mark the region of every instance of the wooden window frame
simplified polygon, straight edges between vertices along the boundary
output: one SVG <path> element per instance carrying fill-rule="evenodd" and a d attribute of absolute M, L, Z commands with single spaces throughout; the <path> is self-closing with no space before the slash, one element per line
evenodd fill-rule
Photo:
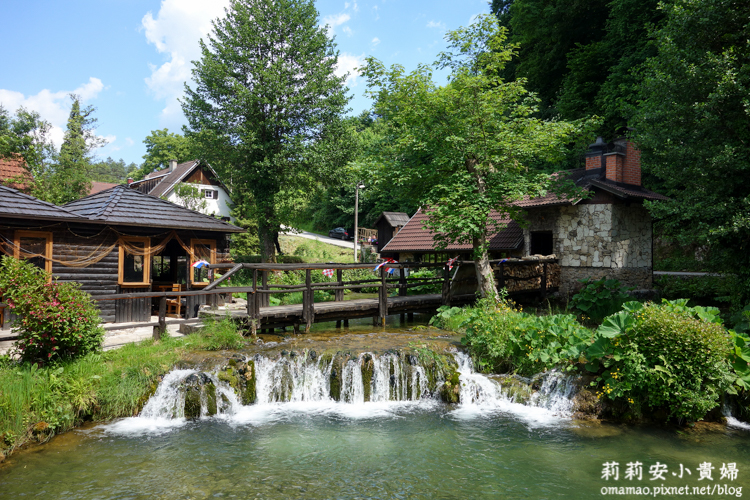
<path fill-rule="evenodd" d="M 150 276 L 151 270 L 150 237 L 130 236 L 121 236 L 120 239 L 129 242 L 142 242 L 144 245 L 144 252 L 145 252 L 143 265 L 144 269 L 144 282 L 124 282 L 124 262 L 126 249 L 122 245 L 118 245 L 119 254 L 118 263 L 118 284 L 122 287 L 147 287 L 151 285 L 151 281 Z"/>
<path fill-rule="evenodd" d="M 190 246 L 193 258 L 196 258 L 195 253 L 195 249 L 196 245 L 206 246 L 210 248 L 209 263 L 213 264 L 216 263 L 216 240 L 210 239 L 196 239 L 194 238 L 190 240 Z M 194 271 L 192 267 L 192 261 L 190 264 L 189 280 L 191 287 L 200 287 L 207 286 L 209 283 L 194 281 Z"/>
<path fill-rule="evenodd" d="M 52 232 L 44 231 L 20 230 L 16 230 L 14 233 L 14 258 L 21 259 L 20 252 L 21 247 L 20 242 L 21 238 L 25 237 L 36 238 L 43 238 L 46 240 L 45 247 L 45 271 L 51 274 L 52 272 L 52 263 L 51 259 L 53 255 L 53 236 Z"/>

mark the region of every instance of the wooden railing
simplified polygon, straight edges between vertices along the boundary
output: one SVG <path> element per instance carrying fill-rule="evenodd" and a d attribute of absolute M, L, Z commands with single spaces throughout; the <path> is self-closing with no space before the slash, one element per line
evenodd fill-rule
<path fill-rule="evenodd" d="M 268 263 L 212 264 L 208 267 L 212 269 L 230 269 L 219 278 L 200 290 L 122 293 L 98 297 L 93 300 L 103 301 L 145 298 L 159 298 L 158 320 L 151 322 L 138 322 L 139 327 L 153 326 L 155 338 L 161 337 L 169 324 L 188 324 L 201 322 L 199 318 L 167 320 L 166 315 L 167 298 L 206 296 L 208 305 L 215 306 L 218 302 L 218 295 L 239 293 L 246 295 L 247 301 L 246 309 L 250 330 L 254 334 L 260 326 L 260 308 L 269 306 L 269 296 L 302 291 L 302 318 L 307 331 L 315 318 L 314 295 L 316 291 L 333 292 L 334 301 L 343 301 L 346 290 L 376 289 L 378 294 L 378 318 L 383 324 L 388 313 L 388 295 L 391 290 L 398 290 L 398 296 L 406 296 L 408 289 L 431 283 L 441 283 L 441 303 L 450 306 L 456 283 L 454 270 L 452 274 L 444 264 L 407 262 L 383 264 L 380 276 L 367 279 L 343 281 L 343 271 L 355 269 L 374 269 L 378 264 L 339 264 L 335 263 L 285 264 Z M 543 272 L 541 276 L 541 291 L 543 295 L 547 293 L 547 264 L 558 262 L 554 259 L 523 261 L 509 261 L 505 260 L 491 261 L 492 268 L 500 271 L 499 287 L 504 287 L 503 269 L 507 266 L 532 265 L 543 264 Z M 305 283 L 290 285 L 269 283 L 269 274 L 278 271 L 305 271 Z M 219 286 L 242 270 L 252 270 L 252 285 L 237 287 Z M 434 278 L 415 278 L 406 276 L 406 269 L 442 269 L 442 275 Z M 333 269 L 337 277 L 334 281 L 312 282 L 312 272 Z M 108 326 L 107 330 L 133 328 L 132 324 Z M 474 261 L 456 262 L 453 266 L 474 265 Z M 394 269 L 393 277 L 384 270 L 390 268 Z M 520 280 L 533 278 L 512 278 Z"/>

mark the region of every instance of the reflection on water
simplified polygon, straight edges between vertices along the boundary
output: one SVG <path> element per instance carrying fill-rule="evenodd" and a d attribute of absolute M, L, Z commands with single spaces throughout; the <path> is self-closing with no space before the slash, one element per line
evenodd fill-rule
<path fill-rule="evenodd" d="M 54 439 L 49 445 L 15 455 L 0 470 L 0 498 L 129 499 L 285 498 L 431 498 L 446 499 L 483 498 L 576 499 L 601 497 L 602 486 L 698 486 L 720 484 L 746 488 L 750 483 L 750 429 L 739 421 L 728 427 L 698 424 L 693 430 L 642 428 L 573 421 L 566 416 L 570 390 L 564 377 L 554 374 L 545 378 L 533 407 L 514 403 L 498 391 L 498 384 L 472 371 L 468 359 L 456 353 L 461 379 L 461 405 L 448 406 L 432 398 L 392 401 L 373 392 L 373 403 L 352 396 L 347 403 L 333 401 L 320 388 L 326 380 L 296 361 L 299 384 L 307 388 L 290 402 L 274 402 L 273 398 L 258 396 L 265 403 L 243 406 L 229 397 L 223 414 L 188 422 L 174 405 L 176 381 L 193 371 L 172 372 L 139 418 L 130 418 L 73 432 Z M 346 339 L 325 331 L 306 337 L 256 346 L 254 356 L 263 356 L 280 349 L 324 349 L 328 342 L 353 351 L 352 359 L 358 360 L 361 352 L 373 352 L 387 345 L 407 345 L 417 338 L 405 331 L 372 334 L 362 330 Z M 624 479 L 627 462 L 643 462 L 642 481 Z M 658 462 L 668 466 L 665 480 L 651 481 L 647 469 Z M 718 479 L 721 465 L 735 462 L 739 473 L 736 480 Z M 707 461 L 715 467 L 712 482 L 698 480 L 697 467 Z M 618 462 L 619 479 L 602 480 L 603 463 Z M 440 338 L 441 332 L 422 332 L 420 342 L 426 339 L 449 347 L 456 339 Z M 374 379 L 384 360 L 395 359 L 385 354 L 373 362 Z M 692 476 L 676 477 L 682 467 L 692 469 Z M 274 366 L 258 364 L 271 375 Z"/>

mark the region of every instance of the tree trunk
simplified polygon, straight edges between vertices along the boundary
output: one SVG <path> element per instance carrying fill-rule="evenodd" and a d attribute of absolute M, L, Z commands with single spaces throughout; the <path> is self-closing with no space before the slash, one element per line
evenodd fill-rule
<path fill-rule="evenodd" d="M 486 233 L 480 237 L 473 238 L 473 242 L 476 276 L 477 276 L 478 288 L 482 298 L 491 298 L 496 302 L 500 299 L 494 281 L 494 275 L 489 260 L 487 240 Z"/>
<path fill-rule="evenodd" d="M 262 262 L 276 262 L 275 243 L 274 238 L 275 228 L 270 227 L 265 221 L 259 221 L 258 230 L 261 255 Z"/>
<path fill-rule="evenodd" d="M 475 266 L 478 284 L 478 288 L 482 298 L 490 298 L 497 302 L 499 297 L 494 281 L 494 276 L 489 262 L 487 234 L 486 229 L 478 236 L 474 236 L 472 240 L 474 252 Z M 486 191 L 486 184 L 484 179 L 479 171 L 477 171 L 477 160 L 473 158 L 467 158 L 465 161 L 465 166 L 468 172 L 474 176 L 477 186 L 478 193 L 483 195 Z"/>

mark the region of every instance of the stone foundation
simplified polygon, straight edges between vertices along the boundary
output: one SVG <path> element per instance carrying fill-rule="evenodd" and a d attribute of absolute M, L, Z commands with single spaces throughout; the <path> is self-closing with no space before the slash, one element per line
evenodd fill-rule
<path fill-rule="evenodd" d="M 560 293 L 563 297 L 567 296 L 571 296 L 580 291 L 582 285 L 578 280 L 589 278 L 592 280 L 597 280 L 605 277 L 619 280 L 625 287 L 633 287 L 637 290 L 651 289 L 653 285 L 652 278 L 653 274 L 651 267 L 631 267 L 623 268 L 579 267 L 561 266 L 560 289 Z"/>

